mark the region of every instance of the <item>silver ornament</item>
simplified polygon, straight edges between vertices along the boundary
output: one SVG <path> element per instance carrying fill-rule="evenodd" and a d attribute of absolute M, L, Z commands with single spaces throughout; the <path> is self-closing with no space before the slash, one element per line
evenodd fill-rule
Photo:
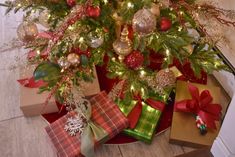
<path fill-rule="evenodd" d="M 71 64 L 67 61 L 67 59 L 62 57 L 62 59 L 61 57 L 58 61 L 58 63 L 60 67 L 65 69 L 69 68 Z"/>
<path fill-rule="evenodd" d="M 104 38 L 102 34 L 100 33 L 92 32 L 88 34 L 89 42 L 90 43 L 88 43 L 90 47 L 94 48 L 98 48 L 99 47 L 103 44 L 104 40 Z"/>
<path fill-rule="evenodd" d="M 156 16 L 147 9 L 142 9 L 136 12 L 132 21 L 133 30 L 141 35 L 146 35 L 150 33 L 156 29 L 156 22 L 157 24 Z"/>

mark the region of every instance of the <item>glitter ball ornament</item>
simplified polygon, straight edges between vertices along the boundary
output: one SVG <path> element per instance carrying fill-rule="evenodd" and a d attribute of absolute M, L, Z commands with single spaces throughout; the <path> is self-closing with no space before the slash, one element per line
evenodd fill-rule
<path fill-rule="evenodd" d="M 27 21 L 23 21 L 18 27 L 17 30 L 17 34 L 19 39 L 24 42 L 28 42 L 33 41 L 36 37 L 38 33 L 38 29 L 36 25 L 37 24 L 35 24 L 32 22 Z"/>
<path fill-rule="evenodd" d="M 130 52 L 131 54 L 132 48 L 132 43 L 130 39 L 128 37 L 128 30 L 127 26 L 125 26 L 121 34 L 121 35 L 120 39 L 118 39 L 113 43 L 113 47 L 115 51 L 119 56 L 119 60 L 122 62 L 123 61 L 125 56 L 127 56 Z"/>
<path fill-rule="evenodd" d="M 100 13 L 101 11 L 99 7 L 89 6 L 88 5 L 86 12 L 86 13 L 88 17 L 94 17 L 95 18 L 100 16 Z"/>
<path fill-rule="evenodd" d="M 155 30 L 156 26 L 156 18 L 153 13 L 152 13 L 147 9 L 142 9 L 136 12 L 132 21 L 133 30 L 141 35 L 146 35 L 150 33 Z"/>
<path fill-rule="evenodd" d="M 61 57 L 58 61 L 58 63 L 60 67 L 65 69 L 69 68 L 71 64 L 69 63 L 71 62 L 68 62 L 67 58 L 62 57 L 62 59 Z"/>
<path fill-rule="evenodd" d="M 172 25 L 172 24 L 171 20 L 166 17 L 162 17 L 160 21 L 160 30 L 162 31 L 166 31 L 170 29 Z"/>
<path fill-rule="evenodd" d="M 144 57 L 142 53 L 138 51 L 133 51 L 133 52 L 126 56 L 124 60 L 124 62 L 128 67 L 132 69 L 136 69 L 140 68 L 143 64 L 144 60 Z"/>
<path fill-rule="evenodd" d="M 38 19 L 40 24 L 45 27 L 48 28 L 49 26 L 49 25 L 48 21 L 50 17 L 50 15 L 48 11 L 49 10 L 46 10 L 42 11 L 39 15 Z"/>
<path fill-rule="evenodd" d="M 71 7 L 75 6 L 76 5 L 76 1 L 74 0 L 66 0 L 67 4 Z"/>
<path fill-rule="evenodd" d="M 80 56 L 79 55 L 75 53 L 72 53 L 68 55 L 67 58 L 68 62 L 72 65 L 76 65 L 80 64 Z"/>
<path fill-rule="evenodd" d="M 176 78 L 173 71 L 169 69 L 163 69 L 159 71 L 156 75 L 156 82 L 159 87 L 163 88 L 169 86 L 173 86 L 175 84 L 176 80 Z"/>
<path fill-rule="evenodd" d="M 97 48 L 101 46 L 103 44 L 104 40 L 104 38 L 102 34 L 98 32 L 90 32 L 88 35 L 89 43 L 88 41 L 89 46 L 93 48 Z"/>

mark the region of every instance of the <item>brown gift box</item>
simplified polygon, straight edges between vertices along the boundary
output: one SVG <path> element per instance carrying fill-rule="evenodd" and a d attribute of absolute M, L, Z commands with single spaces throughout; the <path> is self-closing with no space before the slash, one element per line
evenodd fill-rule
<path fill-rule="evenodd" d="M 170 138 L 169 142 L 175 144 L 186 146 L 199 148 L 205 146 L 211 146 L 213 143 L 219 132 L 220 126 L 220 122 L 216 121 L 216 123 L 217 129 L 215 130 L 207 128 L 208 131 L 206 135 L 201 135 L 199 129 L 196 127 L 196 123 L 195 118 L 193 114 L 181 112 L 174 112 L 173 115 Z M 183 81 L 177 81 L 175 102 L 176 102 L 187 99 L 191 99 L 191 96 L 188 90 L 188 83 Z M 213 96 L 213 102 L 211 103 L 216 103 L 220 104 L 220 87 L 202 85 L 193 83 L 191 83 L 197 87 L 198 87 L 199 91 L 200 92 L 206 89 L 210 91 L 212 98 Z"/>
<path fill-rule="evenodd" d="M 47 105 L 45 105 L 45 102 L 47 98 L 50 93 L 48 92 L 44 92 L 40 94 L 38 94 L 38 89 L 36 88 L 28 88 L 21 85 L 20 86 L 20 108 L 25 116 L 37 116 L 43 114 L 49 113 L 58 112 L 59 110 L 55 102 L 55 99 L 52 97 L 49 101 Z M 95 78 L 92 83 L 90 83 L 82 82 L 82 86 L 85 88 L 83 92 L 84 92 L 85 96 L 88 96 L 96 94 L 100 92 L 100 88 L 99 85 L 96 71 L 94 69 L 94 74 Z M 33 68 L 31 69 L 26 69 L 28 70 L 22 69 L 20 69 L 20 77 L 21 79 L 34 76 L 33 75 Z"/>

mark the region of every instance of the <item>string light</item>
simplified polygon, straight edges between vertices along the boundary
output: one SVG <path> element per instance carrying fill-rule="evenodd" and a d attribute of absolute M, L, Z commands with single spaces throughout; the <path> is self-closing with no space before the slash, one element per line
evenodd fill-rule
<path fill-rule="evenodd" d="M 128 9 L 129 8 L 133 8 L 134 7 L 133 3 L 129 2 L 127 4 Z"/>
<path fill-rule="evenodd" d="M 166 51 L 166 55 L 169 56 L 170 54 L 170 50 L 168 48 Z"/>

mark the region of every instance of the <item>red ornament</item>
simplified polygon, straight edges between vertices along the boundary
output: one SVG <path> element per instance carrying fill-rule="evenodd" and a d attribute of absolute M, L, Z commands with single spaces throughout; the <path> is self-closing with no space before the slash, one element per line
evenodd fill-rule
<path fill-rule="evenodd" d="M 172 21 L 166 17 L 162 17 L 160 21 L 160 30 L 162 31 L 166 31 L 170 29 L 172 25 Z"/>
<path fill-rule="evenodd" d="M 101 11 L 99 7 L 89 6 L 88 5 L 86 12 L 86 13 L 88 17 L 94 17 L 95 18 L 100 16 L 100 13 Z"/>
<path fill-rule="evenodd" d="M 76 0 L 66 0 L 67 4 L 71 7 L 75 6 L 76 4 Z"/>
<path fill-rule="evenodd" d="M 76 1 L 74 0 L 67 0 L 67 4 L 71 7 L 72 7 L 76 5 Z"/>
<path fill-rule="evenodd" d="M 133 69 L 137 69 L 141 66 L 142 66 L 144 61 L 144 57 L 142 53 L 138 51 L 133 51 L 133 52 L 126 56 L 124 60 L 124 62 L 129 68 Z"/>

